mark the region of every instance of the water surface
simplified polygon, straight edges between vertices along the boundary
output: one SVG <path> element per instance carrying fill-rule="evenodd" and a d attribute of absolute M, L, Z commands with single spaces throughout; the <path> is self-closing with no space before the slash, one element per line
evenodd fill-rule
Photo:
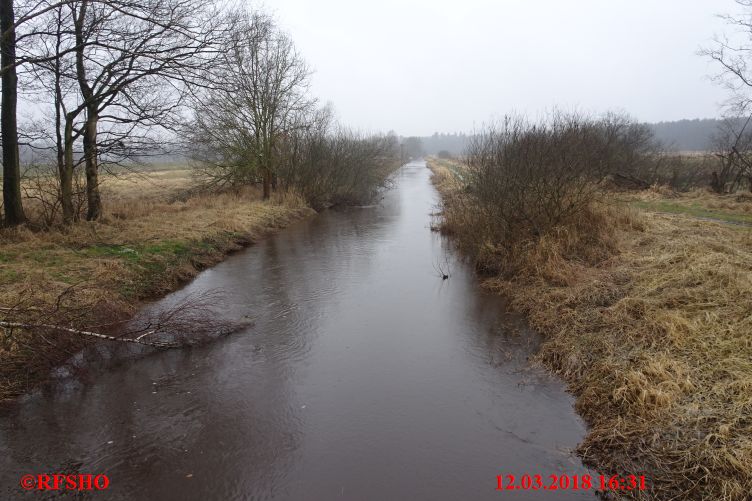
<path fill-rule="evenodd" d="M 530 499 L 534 492 L 495 492 L 496 474 L 581 474 L 587 472 L 571 452 L 585 432 L 561 383 L 526 363 L 537 341 L 517 316 L 506 313 L 501 299 L 480 289 L 471 268 L 457 260 L 445 240 L 428 228 L 438 200 L 424 162 L 412 162 L 395 175 L 396 185 L 377 206 L 327 212 L 287 229 L 200 274 L 191 284 L 152 306 L 160 309 L 204 290 L 223 289 L 225 299 L 215 308 L 230 318 L 252 317 L 255 325 L 210 345 L 155 354 L 119 365 L 88 381 L 71 380 L 50 391 L 33 393 L 0 414 L 0 498 L 17 498 L 23 493 L 17 485 L 22 474 L 67 471 L 107 473 L 112 483 L 104 499 L 407 499 Z M 543 499 L 580 499 L 593 494 L 561 491 L 537 494 Z M 441 280 L 436 269 L 450 270 L 450 280 Z"/>

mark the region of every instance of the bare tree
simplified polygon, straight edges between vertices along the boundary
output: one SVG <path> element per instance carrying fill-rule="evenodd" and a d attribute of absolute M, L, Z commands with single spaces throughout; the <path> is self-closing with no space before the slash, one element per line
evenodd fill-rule
<path fill-rule="evenodd" d="M 711 186 L 714 191 L 722 193 L 738 189 L 743 179 L 747 179 L 752 191 L 752 126 L 749 118 L 740 121 L 737 117 L 752 117 L 752 8 L 752 0 L 735 0 L 742 9 L 742 13 L 737 15 L 722 15 L 730 29 L 727 34 L 715 38 L 713 45 L 699 52 L 717 63 L 720 69 L 715 79 L 730 91 L 730 97 L 726 104 L 726 113 L 729 118 L 724 122 L 714 140 L 716 158 L 718 162 L 711 181 Z"/>
<path fill-rule="evenodd" d="M 291 39 L 277 27 L 271 17 L 262 13 L 238 13 L 235 18 L 231 44 L 222 62 L 220 78 L 222 83 L 202 95 L 195 102 L 195 121 L 191 126 L 193 143 L 198 157 L 212 167 L 204 173 L 212 185 L 228 185 L 260 178 L 263 185 L 263 197 L 268 200 L 276 178 L 279 142 L 301 124 L 295 119 L 314 106 L 316 101 L 307 94 L 310 71 L 296 51 Z"/>
<path fill-rule="evenodd" d="M 107 120 L 112 124 L 121 124 L 132 130 L 135 124 L 144 127 L 164 124 L 182 98 L 181 85 L 192 83 L 201 73 L 206 60 L 203 56 L 216 53 L 220 49 L 221 41 L 217 34 L 221 32 L 220 17 L 210 4 L 197 0 L 159 0 L 113 1 L 103 4 L 83 0 L 72 5 L 75 40 L 75 78 L 78 84 L 82 106 L 86 115 L 83 130 L 83 149 L 87 181 L 88 219 L 93 220 L 101 217 L 102 205 L 99 190 L 99 147 L 98 136 L 100 120 Z"/>
<path fill-rule="evenodd" d="M 13 226 L 23 223 L 25 219 L 22 203 L 20 177 L 20 166 L 17 115 L 18 84 L 17 69 L 20 65 L 33 61 L 48 61 L 50 56 L 39 58 L 17 57 L 17 42 L 34 34 L 34 29 L 17 37 L 18 29 L 51 11 L 69 3 L 70 0 L 55 2 L 36 1 L 22 2 L 21 15 L 16 20 L 15 11 L 15 2 L 11 0 L 0 0 L 0 77 L 2 81 L 2 102 L 0 106 L 0 136 L 2 140 L 3 160 L 3 202 L 5 210 L 4 224 L 8 226 Z M 52 59 L 59 56 L 53 54 Z"/>
<path fill-rule="evenodd" d="M 87 219 L 96 220 L 102 215 L 102 202 L 99 187 L 100 166 L 127 161 L 154 148 L 179 119 L 186 96 L 193 86 L 205 85 L 212 61 L 225 45 L 226 24 L 218 3 L 193 0 L 76 0 L 48 9 L 45 16 L 38 16 L 33 45 L 24 57 L 34 63 L 35 77 L 42 80 L 53 106 L 56 126 L 55 137 L 64 219 L 67 224 L 75 218 L 71 201 L 73 172 L 80 160 L 84 165 L 86 175 Z M 82 156 L 76 161 L 74 153 L 80 139 Z"/>
<path fill-rule="evenodd" d="M 736 116 L 746 116 L 751 103 L 752 79 L 752 71 L 750 55 L 752 51 L 752 0 L 734 0 L 742 9 L 742 13 L 737 15 L 725 14 L 720 16 L 726 23 L 729 29 L 724 35 L 716 37 L 712 45 L 701 50 L 700 54 L 709 58 L 717 63 L 719 70 L 715 77 L 716 81 L 728 88 L 730 92 L 730 98 L 727 104 L 728 111 Z"/>

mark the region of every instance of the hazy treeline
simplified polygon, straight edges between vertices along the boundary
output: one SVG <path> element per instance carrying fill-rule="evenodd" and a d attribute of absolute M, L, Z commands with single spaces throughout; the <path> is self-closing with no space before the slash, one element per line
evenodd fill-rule
<path fill-rule="evenodd" d="M 711 150 L 714 146 L 713 141 L 723 126 L 725 121 L 722 119 L 687 119 L 675 121 L 666 121 L 648 124 L 657 138 L 669 147 L 677 151 L 687 151 L 701 152 Z M 742 121 L 741 119 L 734 120 L 736 126 L 740 126 Z"/>
<path fill-rule="evenodd" d="M 727 121 L 723 119 L 686 119 L 675 121 L 665 121 L 654 123 L 645 123 L 655 135 L 656 139 L 662 142 L 669 149 L 680 152 L 703 152 L 712 150 L 715 146 L 714 140 L 723 128 Z M 414 140 L 420 141 L 420 148 L 426 155 L 437 155 L 442 150 L 456 156 L 462 154 L 470 142 L 472 135 L 454 133 L 450 134 L 436 132 L 432 136 L 415 137 Z M 737 127 L 742 126 L 744 119 L 731 119 Z"/>
<path fill-rule="evenodd" d="M 429 155 L 437 155 L 441 152 L 446 152 L 454 156 L 461 155 L 467 147 L 472 136 L 464 133 L 443 133 L 435 132 L 433 135 L 420 137 L 416 136 L 407 137 L 402 142 L 410 146 L 408 151 L 416 156 Z"/>
<path fill-rule="evenodd" d="M 0 10 L 4 28 L 2 141 L 3 151 L 4 223 L 10 226 L 26 221 L 22 200 L 32 197 L 42 209 L 44 225 L 99 219 L 104 214 L 99 173 L 166 155 L 189 157 L 196 160 L 204 187 L 218 189 L 243 183 L 262 185 L 264 199 L 276 189 L 295 189 L 312 196 L 317 205 L 362 197 L 368 190 L 354 182 L 383 182 L 385 164 L 392 168 L 400 158 L 396 138 L 364 137 L 339 131 L 328 110 L 320 108 L 308 91 L 310 71 L 289 37 L 268 14 L 255 10 L 228 8 L 224 2 L 196 0 L 23 0 L 3 1 Z M 317 161 L 303 160 L 300 152 L 328 146 L 336 169 Z M 32 179 L 21 183 L 21 152 L 34 166 Z M 18 96 L 32 111 L 19 121 L 17 110 Z M 362 175 L 365 164 L 378 170 L 378 175 Z M 330 170 L 302 175 L 304 168 Z M 322 203 L 324 186 L 332 194 Z M 304 180 L 316 184 L 317 188 L 303 186 Z M 339 186 L 332 176 L 343 179 Z M 339 152 L 352 149 L 346 156 Z"/>

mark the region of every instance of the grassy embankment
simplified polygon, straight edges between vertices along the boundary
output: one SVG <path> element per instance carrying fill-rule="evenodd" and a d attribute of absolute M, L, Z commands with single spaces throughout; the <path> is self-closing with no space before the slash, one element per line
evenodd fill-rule
<path fill-rule="evenodd" d="M 752 199 L 746 195 L 721 197 L 701 192 L 671 196 L 650 190 L 625 201 L 615 199 L 591 212 L 582 222 L 527 243 L 516 263 L 499 263 L 500 272 L 485 277 L 485 285 L 509 297 L 514 308 L 526 313 L 532 325 L 546 336 L 537 359 L 565 379 L 576 398 L 576 408 L 589 424 L 589 432 L 578 453 L 602 474 L 647 474 L 649 490 L 620 493 L 624 496 L 645 499 L 749 499 L 752 486 L 752 228 L 703 220 L 695 216 L 747 223 L 752 213 Z M 452 172 L 463 169 L 455 163 L 435 160 L 428 162 L 444 202 L 444 229 L 461 239 L 455 231 L 464 218 L 473 218 L 472 209 L 463 202 L 462 184 Z"/>
<path fill-rule="evenodd" d="M 0 241 L 0 313 L 19 306 L 30 312 L 38 311 L 54 321 L 57 304 L 61 307 L 61 318 L 70 325 L 88 327 L 128 318 L 143 302 L 173 290 L 200 270 L 219 261 L 228 253 L 313 212 L 301 199 L 290 196 L 264 203 L 253 189 L 241 192 L 186 197 L 180 196 L 191 183 L 189 170 L 172 169 L 105 179 L 102 185 L 107 214 L 103 221 L 94 223 L 78 222 L 66 231 L 54 230 L 35 233 L 26 229 L 1 231 Z M 6 332 L 0 340 L 0 400 L 7 399 L 28 389 L 46 377 L 51 367 L 60 363 L 82 346 L 83 340 L 73 335 L 58 333 L 51 339 L 49 333 L 41 334 L 14 330 L 11 335 Z M 27 205 L 33 212 L 33 200 Z"/>

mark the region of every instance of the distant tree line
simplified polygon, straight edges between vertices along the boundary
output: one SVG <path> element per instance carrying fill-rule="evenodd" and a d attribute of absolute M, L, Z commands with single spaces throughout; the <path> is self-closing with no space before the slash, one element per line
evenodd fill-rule
<path fill-rule="evenodd" d="M 662 142 L 668 149 L 679 152 L 703 152 L 710 151 L 716 147 L 715 139 L 722 130 L 728 126 L 728 119 L 685 119 L 674 121 L 665 121 L 654 123 L 644 123 L 654 134 L 656 139 Z M 430 136 L 416 137 L 425 153 L 429 155 L 437 155 L 442 151 L 454 156 L 462 155 L 472 138 L 472 134 L 462 134 L 455 133 L 449 134 L 437 132 Z M 735 126 L 742 126 L 745 119 L 741 118 L 731 119 Z"/>
<path fill-rule="evenodd" d="M 716 146 L 716 138 L 721 131 L 729 125 L 739 127 L 743 125 L 744 118 L 737 118 L 729 120 L 717 119 L 699 119 L 670 121 L 647 124 L 654 133 L 656 138 L 666 145 L 670 149 L 681 152 L 705 152 L 713 150 Z"/>

